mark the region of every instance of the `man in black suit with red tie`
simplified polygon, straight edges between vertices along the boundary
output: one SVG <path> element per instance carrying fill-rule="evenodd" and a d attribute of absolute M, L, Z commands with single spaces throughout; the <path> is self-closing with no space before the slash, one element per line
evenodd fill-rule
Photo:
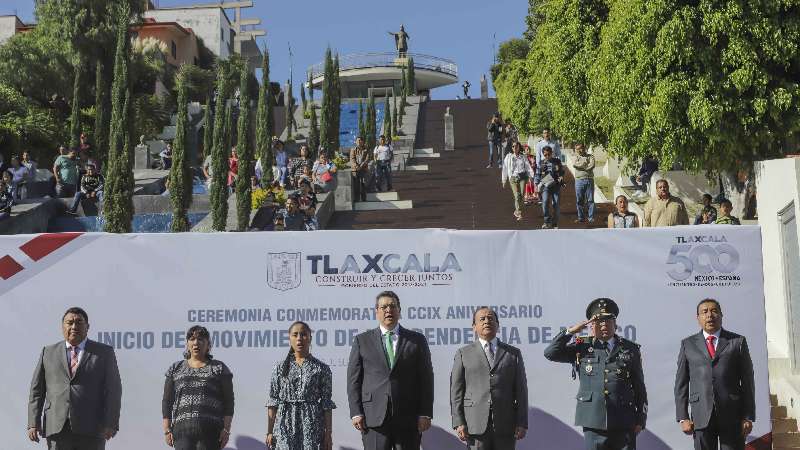
<path fill-rule="evenodd" d="M 708 298 L 701 301 L 697 307 L 697 319 L 702 331 L 686 338 L 682 341 L 677 363 L 677 371 L 674 391 L 676 407 L 676 417 L 684 433 L 693 436 L 695 450 L 717 450 L 719 445 L 722 450 L 744 450 L 746 436 L 750 434 L 755 416 L 755 395 L 753 367 L 745 337 L 722 328 L 722 311 L 718 300 Z M 691 416 L 688 412 L 691 404 Z"/>
<path fill-rule="evenodd" d="M 351 349 L 347 373 L 349 407 L 353 425 L 361 433 L 365 450 L 419 450 L 421 434 L 430 428 L 433 409 L 433 371 L 430 352 L 427 341 L 422 334 L 402 327 L 398 323 L 401 313 L 399 296 L 391 291 L 384 291 L 377 295 L 375 307 L 379 326 L 356 336 Z"/>

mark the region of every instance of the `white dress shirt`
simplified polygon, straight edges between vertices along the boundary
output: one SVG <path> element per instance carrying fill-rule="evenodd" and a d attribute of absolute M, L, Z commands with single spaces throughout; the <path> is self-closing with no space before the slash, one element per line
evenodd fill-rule
<path fill-rule="evenodd" d="M 72 359 L 73 350 L 73 346 L 69 342 L 65 341 L 65 345 L 67 361 L 68 367 Z M 81 360 L 83 356 L 86 343 L 89 338 L 85 338 L 78 346 L 78 365 L 80 365 Z"/>
<path fill-rule="evenodd" d="M 390 330 L 382 325 L 378 325 L 381 331 L 381 337 L 383 345 L 385 346 L 386 333 L 393 330 L 392 341 L 393 350 L 396 360 L 397 356 L 397 351 L 399 328 L 399 324 L 396 324 L 394 329 Z"/>
<path fill-rule="evenodd" d="M 703 335 L 706 342 L 707 343 L 709 335 L 710 336 L 714 336 L 715 340 L 714 338 L 713 343 L 714 349 L 716 352 L 721 332 L 721 329 L 714 332 L 716 333 L 711 334 L 707 333 L 704 329 L 703 331 Z"/>

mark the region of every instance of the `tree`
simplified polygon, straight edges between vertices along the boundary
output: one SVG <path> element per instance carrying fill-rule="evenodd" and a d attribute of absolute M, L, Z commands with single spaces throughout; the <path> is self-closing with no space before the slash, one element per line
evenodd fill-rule
<path fill-rule="evenodd" d="M 382 134 L 388 137 L 392 137 L 392 122 L 390 105 L 389 101 L 389 97 L 387 94 L 384 98 L 384 111 L 382 129 Z"/>
<path fill-rule="evenodd" d="M 132 199 L 134 184 L 132 168 L 133 158 L 129 133 L 130 105 L 131 95 L 128 74 L 128 30 L 127 19 L 130 15 L 129 5 L 125 2 L 120 2 L 114 70 L 114 78 L 112 86 L 112 108 L 109 143 L 109 165 L 104 194 L 104 215 L 106 216 L 105 231 L 115 233 L 124 233 L 131 232 L 133 213 L 133 203 Z"/>
<path fill-rule="evenodd" d="M 292 90 L 292 83 L 290 79 L 287 83 L 287 87 L 286 98 L 287 100 L 285 108 L 285 119 L 287 130 L 287 139 L 292 139 L 292 131 L 294 124 L 294 117 L 293 113 L 294 107 L 294 100 Z"/>
<path fill-rule="evenodd" d="M 512 62 L 518 60 L 526 59 L 528 53 L 530 49 L 530 43 L 528 40 L 519 38 L 512 38 L 501 43 L 498 48 L 496 58 L 496 63 L 492 65 L 490 72 L 493 83 L 503 70 Z"/>
<path fill-rule="evenodd" d="M 69 98 L 74 86 L 74 64 L 75 53 L 71 48 L 70 44 L 61 40 L 47 32 L 41 27 L 37 27 L 30 31 L 14 35 L 0 47 L 0 78 L 6 86 L 12 88 L 30 98 L 37 104 L 41 106 L 47 106 L 53 95 Z"/>
<path fill-rule="evenodd" d="M 512 62 L 499 76 L 494 82 L 495 89 L 498 101 L 498 108 L 504 118 L 509 119 L 518 129 L 520 133 L 531 134 L 539 132 L 544 128 L 550 128 L 552 120 L 547 104 L 538 94 L 534 85 L 533 70 L 534 62 L 527 60 L 518 60 Z"/>
<path fill-rule="evenodd" d="M 228 207 L 227 202 L 228 197 L 227 178 L 229 170 L 225 126 L 226 118 L 229 108 L 227 98 L 229 93 L 226 81 L 227 74 L 225 65 L 219 64 L 217 78 L 217 95 L 215 109 L 213 142 L 211 166 L 212 170 L 212 178 L 210 186 L 209 198 L 211 206 L 211 212 L 213 221 L 212 228 L 217 231 L 225 231 L 227 220 Z"/>
<path fill-rule="evenodd" d="M 359 99 L 358 110 L 358 137 L 365 138 L 365 123 L 364 118 L 363 103 L 361 99 Z"/>
<path fill-rule="evenodd" d="M 207 95 L 204 108 L 204 123 L 203 150 L 203 157 L 211 156 L 213 145 L 213 127 L 214 121 L 212 107 L 212 98 L 210 94 Z M 200 161 L 204 163 L 204 160 Z"/>
<path fill-rule="evenodd" d="M 110 103 L 108 93 L 109 87 L 107 69 L 105 62 L 103 58 L 98 58 L 96 63 L 95 78 L 95 122 L 93 132 L 93 139 L 96 155 L 100 160 L 101 167 L 107 169 L 106 165 L 108 153 L 107 147 L 108 143 L 110 120 Z"/>
<path fill-rule="evenodd" d="M 309 156 L 316 155 L 318 149 L 320 144 L 320 132 L 317 119 L 317 114 L 316 112 L 317 108 L 314 102 L 310 103 L 309 135 L 307 139 L 307 143 L 309 148 Z"/>
<path fill-rule="evenodd" d="M 82 75 L 83 64 L 79 56 L 74 66 L 73 91 L 70 120 L 70 148 L 76 148 L 79 146 L 80 142 L 79 138 L 81 133 L 80 118 L 81 120 L 81 108 L 80 104 L 81 96 L 81 89 L 84 82 Z"/>
<path fill-rule="evenodd" d="M 407 101 L 407 98 L 406 93 L 404 89 L 401 89 L 401 98 L 399 110 L 398 123 L 398 127 L 402 127 L 403 123 L 403 118 L 405 114 L 405 109 Z"/>
<path fill-rule="evenodd" d="M 178 92 L 177 104 L 178 106 L 172 154 L 173 159 L 169 177 L 169 190 L 173 213 L 173 219 L 170 231 L 177 232 L 183 232 L 190 231 L 190 225 L 187 213 L 192 201 L 192 179 L 188 157 L 188 145 L 187 139 L 189 122 L 188 113 L 188 99 L 191 80 L 188 70 L 189 65 L 183 65 L 179 71 L 177 80 Z"/>
<path fill-rule="evenodd" d="M 397 98 L 394 94 L 392 97 L 393 102 L 392 113 L 392 136 L 399 135 L 399 126 L 400 128 L 399 122 L 397 102 Z"/>
<path fill-rule="evenodd" d="M 376 140 L 377 128 L 375 100 L 373 95 L 371 93 L 368 99 L 365 128 L 367 149 L 371 150 L 374 149 L 376 145 Z"/>
<path fill-rule="evenodd" d="M 407 95 L 410 96 L 416 95 L 416 86 L 415 71 L 413 57 L 408 57 L 408 65 L 406 85 Z"/>
<path fill-rule="evenodd" d="M 301 97 L 302 109 L 304 119 L 307 111 L 307 101 L 306 97 L 305 84 L 301 82 L 301 88 L 300 95 Z"/>
<path fill-rule="evenodd" d="M 334 143 L 338 138 L 338 129 L 334 130 L 335 120 L 335 115 L 334 111 L 336 94 L 334 93 L 335 89 L 334 74 L 334 65 L 330 48 L 327 48 L 325 56 L 325 66 L 323 82 L 323 87 L 320 126 L 320 144 L 328 151 L 330 156 L 332 156 L 331 151 L 334 147 Z"/>
<path fill-rule="evenodd" d="M 247 66 L 243 66 L 241 73 L 240 92 L 240 106 L 238 122 L 238 131 L 237 152 L 239 160 L 238 165 L 238 175 L 236 180 L 237 222 L 239 231 L 246 231 L 249 223 L 251 208 L 251 188 L 250 175 L 252 171 L 253 151 L 251 134 L 250 117 L 249 73 Z"/>
<path fill-rule="evenodd" d="M 340 67 L 339 56 L 337 52 L 334 60 L 333 73 L 333 87 L 332 91 L 334 99 L 332 107 L 333 109 L 333 117 L 332 128 L 335 136 L 332 142 L 333 144 L 330 151 L 332 156 L 340 151 L 340 139 L 341 109 L 342 95 L 340 79 Z"/>
<path fill-rule="evenodd" d="M 272 153 L 271 142 L 273 134 L 273 123 L 272 118 L 273 98 L 270 91 L 269 70 L 269 57 L 268 50 L 264 47 L 262 62 L 262 82 L 259 91 L 256 122 L 256 146 L 262 169 L 262 186 L 266 182 L 271 181 L 273 177 L 272 170 Z"/>

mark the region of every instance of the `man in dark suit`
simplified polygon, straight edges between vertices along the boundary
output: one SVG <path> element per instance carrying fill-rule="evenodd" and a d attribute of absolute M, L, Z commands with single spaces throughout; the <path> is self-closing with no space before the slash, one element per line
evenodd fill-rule
<path fill-rule="evenodd" d="M 581 384 L 577 396 L 575 425 L 583 427 L 586 450 L 635 450 L 637 434 L 645 428 L 647 416 L 647 395 L 645 386 L 639 345 L 615 334 L 619 309 L 616 303 L 608 298 L 599 298 L 592 301 L 586 309 L 587 319 L 559 333 L 545 350 L 544 355 L 548 360 L 573 364 L 573 378 L 578 374 Z M 588 326 L 592 328 L 592 336 L 573 336 Z"/>
<path fill-rule="evenodd" d="M 67 310 L 62 319 L 62 329 L 65 340 L 43 348 L 37 363 L 31 384 L 28 413 L 28 436 L 31 441 L 38 442 L 40 437 L 46 437 L 49 450 L 103 450 L 106 442 L 118 432 L 121 402 L 121 382 L 113 347 L 87 339 L 89 325 L 87 313 L 81 308 L 74 307 Z"/>
<path fill-rule="evenodd" d="M 402 450 L 419 449 L 421 434 L 430 427 L 433 410 L 433 371 L 429 347 L 423 335 L 398 325 L 401 310 L 399 297 L 393 291 L 383 291 L 376 297 L 376 311 L 379 327 L 367 331 L 356 336 L 352 346 L 348 367 L 348 399 L 353 426 L 361 432 L 365 450 Z"/>
<path fill-rule="evenodd" d="M 676 407 L 676 417 L 684 434 L 693 435 L 695 450 L 717 450 L 719 444 L 723 450 L 744 450 L 746 436 L 750 434 L 755 416 L 755 394 L 753 366 L 745 337 L 729 331 L 722 329 L 722 311 L 718 300 L 708 298 L 701 301 L 697 307 L 697 318 L 701 331 L 682 340 L 678 359 L 674 392 Z M 691 416 L 688 408 L 691 403 Z"/>
<path fill-rule="evenodd" d="M 473 343 L 459 349 L 456 353 L 451 374 L 450 402 L 453 427 L 461 440 L 467 442 L 470 450 L 514 450 L 516 441 L 525 437 L 528 426 L 528 396 L 526 376 L 522 354 L 519 349 L 498 340 L 496 336 L 499 323 L 496 312 L 487 307 L 482 307 L 476 311 L 473 317 L 473 329 L 478 339 Z"/>

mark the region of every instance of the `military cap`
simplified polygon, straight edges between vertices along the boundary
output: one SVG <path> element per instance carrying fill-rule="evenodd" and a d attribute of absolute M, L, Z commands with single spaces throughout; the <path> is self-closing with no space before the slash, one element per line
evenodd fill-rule
<path fill-rule="evenodd" d="M 596 315 L 600 318 L 609 318 L 616 319 L 619 313 L 619 307 L 611 298 L 598 298 L 589 303 L 586 312 L 586 318 L 589 319 Z"/>

